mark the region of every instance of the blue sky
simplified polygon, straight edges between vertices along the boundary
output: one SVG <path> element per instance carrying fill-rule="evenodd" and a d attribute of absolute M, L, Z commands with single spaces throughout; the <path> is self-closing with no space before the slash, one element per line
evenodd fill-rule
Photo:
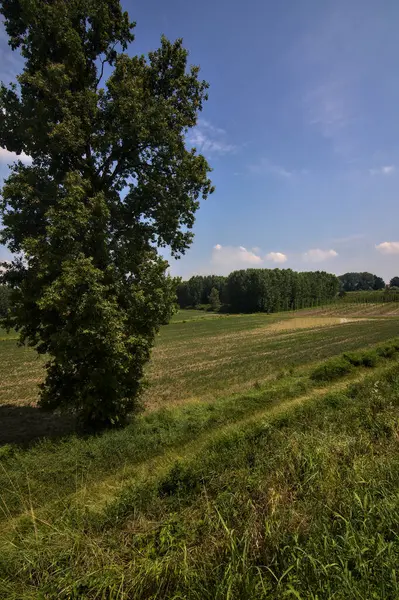
<path fill-rule="evenodd" d="M 348 271 L 369 270 L 387 279 L 399 273 L 399 118 L 399 37 L 396 32 L 399 21 L 399 3 L 395 0 L 333 0 L 236 1 L 139 0 L 123 2 L 137 26 L 132 52 L 142 53 L 158 47 L 161 33 L 172 39 L 183 37 L 185 45 L 190 51 L 190 63 L 201 65 L 201 76 L 210 83 L 209 98 L 196 129 L 189 133 L 188 141 L 206 155 L 213 168 L 212 178 L 217 190 L 200 208 L 195 227 L 195 241 L 185 257 L 171 264 L 172 273 L 187 277 L 195 273 L 227 273 L 236 268 L 255 267 L 287 267 L 299 270 L 321 269 L 339 274 Z M 9 80 L 18 68 L 18 61 L 7 48 L 4 33 L 0 33 L 0 79 Z M 0 177 L 7 173 L 8 153 L 0 150 Z M 0 258 L 7 258 L 8 252 L 0 247 Z"/>

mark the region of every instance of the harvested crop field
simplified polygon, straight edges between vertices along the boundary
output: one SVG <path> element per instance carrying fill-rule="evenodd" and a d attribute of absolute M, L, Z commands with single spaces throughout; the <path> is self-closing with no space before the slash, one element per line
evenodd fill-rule
<path fill-rule="evenodd" d="M 366 318 L 322 316 L 317 312 L 313 317 L 301 310 L 293 316 L 282 313 L 278 315 L 250 315 L 222 316 L 211 322 L 202 320 L 172 324 L 164 328 L 159 337 L 148 372 L 151 384 L 146 396 L 147 407 L 153 407 L 190 401 L 207 400 L 216 400 L 218 397 L 245 390 L 283 376 L 290 370 L 303 371 L 313 363 L 347 350 L 363 348 L 399 335 L 399 318 L 365 320 Z"/>

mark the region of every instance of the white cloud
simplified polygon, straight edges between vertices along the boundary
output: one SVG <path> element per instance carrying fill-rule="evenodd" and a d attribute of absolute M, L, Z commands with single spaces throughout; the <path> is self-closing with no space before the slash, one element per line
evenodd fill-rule
<path fill-rule="evenodd" d="M 310 249 L 302 255 L 304 261 L 307 262 L 314 262 L 312 263 L 321 262 L 335 257 L 339 255 L 335 250 L 331 249 L 330 250 L 314 249 Z"/>
<path fill-rule="evenodd" d="M 389 175 L 393 173 L 396 169 L 397 168 L 393 165 L 386 165 L 388 166 L 384 166 L 377 168 L 373 168 L 369 170 L 370 174 L 373 175 Z"/>
<path fill-rule="evenodd" d="M 375 246 L 376 250 L 381 253 L 384 254 L 399 254 L 399 242 L 384 242 Z"/>
<path fill-rule="evenodd" d="M 211 262 L 212 266 L 217 268 L 219 272 L 229 273 L 235 269 L 243 268 L 258 267 L 262 267 L 266 265 L 266 261 L 270 261 L 276 263 L 284 263 L 289 259 L 286 255 L 280 252 L 271 252 L 264 256 L 260 255 L 260 249 L 256 247 L 249 249 L 242 246 L 223 246 L 217 243 L 213 248 Z"/>
<path fill-rule="evenodd" d="M 287 262 L 288 258 L 285 254 L 278 252 L 271 252 L 266 255 L 266 260 L 269 260 L 276 263 L 282 263 Z"/>
<path fill-rule="evenodd" d="M 197 126 L 190 131 L 187 139 L 190 145 L 197 148 L 198 151 L 204 154 L 226 154 L 234 152 L 238 149 L 236 146 L 226 141 L 226 134 L 225 130 L 214 126 L 206 120 L 199 120 Z"/>
<path fill-rule="evenodd" d="M 23 152 L 22 153 L 18 155 L 14 152 L 11 152 L 4 148 L 0 148 L 0 163 L 7 164 L 11 163 L 17 160 L 21 160 L 22 162 L 26 164 L 30 164 L 32 161 L 31 157 L 30 157 Z"/>
<path fill-rule="evenodd" d="M 235 246 L 224 246 L 217 244 L 213 247 L 211 262 L 213 266 L 228 273 L 234 269 L 260 266 L 263 261 L 261 257 L 252 251 L 242 246 L 237 247 Z"/>

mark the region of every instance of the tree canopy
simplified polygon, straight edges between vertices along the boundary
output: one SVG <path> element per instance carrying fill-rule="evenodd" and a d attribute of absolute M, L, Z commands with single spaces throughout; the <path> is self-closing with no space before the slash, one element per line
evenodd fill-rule
<path fill-rule="evenodd" d="M 394 276 L 390 281 L 389 285 L 390 287 L 394 287 L 399 288 L 399 276 Z"/>
<path fill-rule="evenodd" d="M 350 272 L 340 276 L 339 277 L 342 290 L 347 292 L 354 291 L 358 291 L 379 290 L 385 288 L 385 283 L 382 278 L 374 274 L 366 272 Z"/>
<path fill-rule="evenodd" d="M 0 7 L 12 50 L 20 49 L 25 68 L 12 85 L 0 87 L 0 146 L 31 157 L 32 164 L 17 163 L 3 186 L 0 210 L 4 226 L 0 239 L 16 256 L 3 279 L 13 288 L 13 308 L 7 324 L 18 329 L 21 339 L 49 356 L 46 379 L 41 390 L 41 405 L 51 407 L 68 407 L 78 412 L 85 423 L 118 424 L 134 409 L 141 386 L 143 367 L 149 355 L 156 330 L 169 318 L 175 296 L 175 283 L 166 274 L 168 263 L 159 256 L 157 248 L 168 246 L 173 256 L 181 256 L 190 244 L 198 202 L 212 191 L 207 160 L 185 146 L 186 131 L 194 126 L 207 95 L 208 84 L 198 78 L 199 67 L 187 67 L 187 53 L 180 39 L 172 43 L 163 37 L 160 48 L 145 56 L 130 56 L 125 52 L 133 40 L 134 25 L 117 0 L 6 0 Z"/>
<path fill-rule="evenodd" d="M 212 289 L 217 289 L 220 298 L 223 302 L 223 293 L 225 286 L 226 278 L 222 276 L 212 275 L 206 275 L 204 276 L 198 275 L 193 276 L 187 281 L 180 282 L 177 288 L 177 297 L 180 308 L 190 307 L 194 307 L 200 304 L 205 304 L 209 302 L 209 297 Z"/>

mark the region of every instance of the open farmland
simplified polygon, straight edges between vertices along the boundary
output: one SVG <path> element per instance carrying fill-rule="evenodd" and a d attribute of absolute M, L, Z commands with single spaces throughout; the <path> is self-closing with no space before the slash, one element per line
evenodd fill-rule
<path fill-rule="evenodd" d="M 263 314 L 215 317 L 217 320 L 198 319 L 189 323 L 177 323 L 164 329 L 155 348 L 149 374 L 152 384 L 146 396 L 147 405 L 152 407 L 194 400 L 209 400 L 235 392 L 239 394 L 250 388 L 287 374 L 287 370 L 301 372 L 313 363 L 348 350 L 362 348 L 399 335 L 399 318 L 370 320 L 356 318 L 358 307 L 352 307 L 352 313 L 344 305 L 343 317 L 329 313 L 325 308 L 325 313 L 302 311 L 293 314 L 267 315 Z M 190 311 L 180 311 L 181 316 Z"/>
<path fill-rule="evenodd" d="M 85 438 L 73 433 L 73 420 L 59 415 L 44 414 L 35 407 L 37 383 L 43 378 L 43 361 L 28 348 L 16 347 L 15 335 L 2 333 L 0 344 L 2 440 L 0 482 L 0 598 L 16 600 L 38 598 L 137 599 L 174 598 L 201 599 L 228 598 L 338 598 L 398 598 L 399 592 L 395 571 L 399 555 L 397 532 L 399 469 L 397 457 L 399 417 L 399 318 L 375 312 L 371 318 L 344 304 L 345 314 L 328 309 L 271 315 L 216 315 L 199 311 L 181 311 L 161 330 L 148 370 L 149 386 L 144 397 L 144 412 L 125 429 Z M 30 444 L 20 448 L 14 442 Z"/>
<path fill-rule="evenodd" d="M 146 407 L 150 409 L 163 407 L 191 401 L 210 401 L 235 392 L 239 394 L 253 386 L 257 387 L 294 371 L 299 375 L 315 362 L 348 350 L 363 348 L 399 335 L 399 307 L 389 307 L 392 314 L 398 314 L 398 318 L 385 319 L 384 304 L 368 307 L 368 312 L 357 305 L 346 304 L 339 307 L 316 308 L 311 311 L 305 309 L 294 313 L 239 315 L 222 315 L 201 311 L 182 310 L 175 314 L 171 323 L 163 328 L 157 340 L 148 371 L 149 386 L 144 399 Z M 29 348 L 16 346 L 16 334 L 3 332 L 0 337 L 1 367 L 0 405 L 27 406 L 34 405 L 37 399 L 37 385 L 42 381 L 44 359 Z"/>

